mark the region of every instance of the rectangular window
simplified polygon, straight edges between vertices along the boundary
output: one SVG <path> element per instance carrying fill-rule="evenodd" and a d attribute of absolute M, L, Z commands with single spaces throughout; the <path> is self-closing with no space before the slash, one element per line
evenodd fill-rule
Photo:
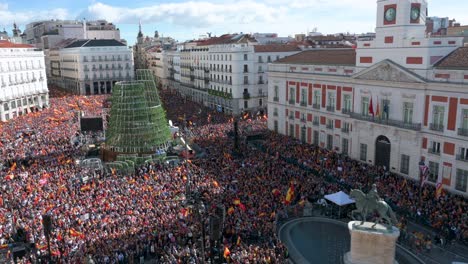
<path fill-rule="evenodd" d="M 444 121 L 444 117 L 445 107 L 443 106 L 434 106 L 433 109 L 433 122 L 434 126 L 439 127 L 443 127 Z"/>
<path fill-rule="evenodd" d="M 406 103 L 403 103 L 403 119 L 404 123 L 408 124 L 412 124 L 413 110 L 413 103 L 408 102 L 404 102 Z"/>
<path fill-rule="evenodd" d="M 468 175 L 468 170 L 457 169 L 457 173 L 455 186 L 456 190 L 464 192 L 466 192 L 467 187 Z"/>
<path fill-rule="evenodd" d="M 369 116 L 369 98 L 367 97 L 362 97 L 361 102 L 361 114 L 364 116 Z"/>
<path fill-rule="evenodd" d="M 327 106 L 330 108 L 335 108 L 335 94 L 333 92 L 329 92 L 327 96 L 328 97 Z"/>
<path fill-rule="evenodd" d="M 244 102 L 244 109 L 248 109 L 248 102 L 246 99 Z"/>
<path fill-rule="evenodd" d="M 366 161 L 367 159 L 367 144 L 360 144 L 360 160 L 362 161 Z"/>
<path fill-rule="evenodd" d="M 458 159 L 461 160 L 468 161 L 468 148 L 460 147 L 459 150 Z"/>
<path fill-rule="evenodd" d="M 276 120 L 274 120 L 274 132 L 277 133 L 278 133 L 278 121 Z"/>
<path fill-rule="evenodd" d="M 462 112 L 462 121 L 461 128 L 465 130 L 468 130 L 468 109 L 463 109 Z"/>
<path fill-rule="evenodd" d="M 429 147 L 429 152 L 435 154 L 440 154 L 440 142 L 431 141 L 430 148 Z"/>
<path fill-rule="evenodd" d="M 248 71 L 248 65 L 244 65 L 244 73 L 247 73 Z"/>
<path fill-rule="evenodd" d="M 334 120 L 332 119 L 327 119 L 327 122 L 326 127 L 329 129 L 333 129 L 334 127 Z"/>
<path fill-rule="evenodd" d="M 248 76 L 244 76 L 244 84 L 247 85 L 249 84 Z"/>
<path fill-rule="evenodd" d="M 302 106 L 306 106 L 307 104 L 307 93 L 306 89 L 301 89 L 301 104 Z"/>
<path fill-rule="evenodd" d="M 333 148 L 333 135 L 327 135 L 327 149 L 332 150 Z"/>
<path fill-rule="evenodd" d="M 389 112 L 390 100 L 386 99 L 383 99 L 382 101 L 381 108 L 380 110 L 382 114 L 381 115 L 383 119 L 389 119 Z M 376 109 L 373 110 L 376 111 Z"/>
<path fill-rule="evenodd" d="M 314 105 L 316 105 L 320 106 L 321 102 L 321 91 L 317 90 L 315 90 L 314 93 Z"/>
<path fill-rule="evenodd" d="M 313 134 L 313 144 L 315 145 L 319 145 L 319 133 L 318 131 L 314 131 Z"/>
<path fill-rule="evenodd" d="M 428 180 L 431 182 L 435 183 L 437 181 L 439 173 L 439 163 L 435 162 L 429 161 L 429 175 Z"/>
<path fill-rule="evenodd" d="M 244 61 L 247 61 L 248 59 L 248 55 L 246 54 L 244 54 Z"/>
<path fill-rule="evenodd" d="M 344 154 L 348 154 L 348 152 L 349 142 L 347 138 L 343 138 L 342 141 L 342 153 Z"/>
<path fill-rule="evenodd" d="M 258 56 L 258 61 L 259 63 L 263 63 L 263 61 L 262 56 Z"/>
<path fill-rule="evenodd" d="M 346 112 L 351 112 L 352 105 L 351 96 L 352 95 L 346 94 L 345 94 L 343 98 L 343 108 L 345 111 Z"/>
<path fill-rule="evenodd" d="M 290 137 L 294 137 L 294 125 L 292 124 L 290 124 L 289 131 L 289 135 Z"/>
<path fill-rule="evenodd" d="M 279 88 L 276 84 L 274 87 L 274 101 L 279 101 Z"/>
<path fill-rule="evenodd" d="M 402 154 L 401 157 L 400 172 L 404 174 L 408 174 L 409 172 L 409 166 L 410 156 Z"/>
<path fill-rule="evenodd" d="M 289 102 L 291 103 L 295 103 L 295 97 L 296 99 L 295 92 L 295 88 L 290 87 L 289 90 Z"/>

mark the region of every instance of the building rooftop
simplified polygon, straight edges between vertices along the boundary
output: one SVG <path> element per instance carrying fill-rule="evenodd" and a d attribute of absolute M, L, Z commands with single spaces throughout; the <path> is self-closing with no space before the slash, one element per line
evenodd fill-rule
<path fill-rule="evenodd" d="M 268 45 L 255 45 L 254 47 L 254 51 L 257 52 L 286 52 L 301 51 L 301 49 L 296 45 L 288 45 L 274 44 L 270 44 Z"/>
<path fill-rule="evenodd" d="M 314 50 L 309 50 L 305 51 L 286 57 L 275 62 L 275 63 L 290 64 L 305 64 L 328 65 L 349 65 L 355 66 L 356 62 L 356 53 L 354 49 L 318 49 Z"/>
<path fill-rule="evenodd" d="M 468 47 L 460 47 L 451 53 L 440 61 L 434 66 L 437 68 L 460 69 L 468 69 Z"/>
<path fill-rule="evenodd" d="M 19 44 L 10 42 L 6 40 L 0 40 L 0 48 L 34 48 L 33 46 L 26 44 Z"/>
<path fill-rule="evenodd" d="M 197 45 L 200 46 L 215 45 L 226 44 L 243 43 L 252 42 L 256 42 L 256 40 L 251 36 L 247 34 L 226 34 L 219 37 L 212 37 L 208 39 L 200 41 L 197 41 Z"/>
<path fill-rule="evenodd" d="M 67 46 L 65 48 L 87 47 L 95 47 L 114 46 L 127 46 L 121 42 L 114 39 L 93 39 L 91 40 L 78 40 Z"/>

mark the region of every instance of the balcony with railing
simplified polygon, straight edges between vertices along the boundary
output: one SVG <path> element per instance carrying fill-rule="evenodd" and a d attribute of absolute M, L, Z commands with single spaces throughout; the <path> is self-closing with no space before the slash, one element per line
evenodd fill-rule
<path fill-rule="evenodd" d="M 320 104 L 314 104 L 311 106 L 315 109 L 320 109 L 320 107 L 321 109 Z"/>
<path fill-rule="evenodd" d="M 320 125 L 319 121 L 314 120 L 313 123 L 314 126 L 319 126 Z"/>
<path fill-rule="evenodd" d="M 307 106 L 307 102 L 305 101 L 301 101 L 300 104 L 300 106 L 306 107 Z"/>
<path fill-rule="evenodd" d="M 290 99 L 289 101 L 289 105 L 290 104 L 294 105 L 295 104 L 295 100 L 294 99 Z"/>
<path fill-rule="evenodd" d="M 342 129 L 341 127 L 341 132 L 347 134 L 349 134 L 349 128 L 347 128 L 343 127 Z"/>
<path fill-rule="evenodd" d="M 388 119 L 383 119 L 376 117 L 361 114 L 357 113 L 352 113 L 351 111 L 350 115 L 352 119 L 353 118 L 359 120 L 366 121 L 383 125 L 391 126 L 409 130 L 420 131 L 421 129 L 421 124 L 419 123 L 407 123 L 403 121 Z"/>
<path fill-rule="evenodd" d="M 303 123 L 306 123 L 306 118 L 302 118 L 299 120 Z"/>
<path fill-rule="evenodd" d="M 289 115 L 289 117 L 287 117 L 291 120 L 294 120 L 294 115 Z"/>
<path fill-rule="evenodd" d="M 264 84 L 264 81 L 263 80 L 259 80 L 258 83 L 259 84 Z"/>
<path fill-rule="evenodd" d="M 279 97 L 273 97 L 273 101 L 278 102 L 279 102 Z"/>
<path fill-rule="evenodd" d="M 333 124 L 327 124 L 326 127 L 328 129 L 333 130 L 334 128 Z"/>
<path fill-rule="evenodd" d="M 250 93 L 245 93 L 244 91 L 243 95 L 243 99 L 250 99 Z"/>
<path fill-rule="evenodd" d="M 456 154 L 456 160 L 463 161 L 468 163 L 468 156 L 462 154 L 458 154 L 457 156 Z"/>
<path fill-rule="evenodd" d="M 444 131 L 444 126 L 443 124 L 431 123 L 430 122 L 430 127 L 429 125 L 430 130 L 442 132 Z"/>
<path fill-rule="evenodd" d="M 440 150 L 434 149 L 432 148 L 428 148 L 428 153 L 435 155 L 440 155 Z"/>
<path fill-rule="evenodd" d="M 334 112 L 335 110 L 335 106 L 331 105 L 328 105 L 326 108 L 326 110 L 330 112 Z"/>
<path fill-rule="evenodd" d="M 344 114 L 348 114 L 348 116 L 351 112 L 351 109 L 346 108 L 342 108 L 342 111 L 340 111 Z"/>
<path fill-rule="evenodd" d="M 458 135 L 468 137 L 468 129 L 466 128 L 458 128 Z"/>

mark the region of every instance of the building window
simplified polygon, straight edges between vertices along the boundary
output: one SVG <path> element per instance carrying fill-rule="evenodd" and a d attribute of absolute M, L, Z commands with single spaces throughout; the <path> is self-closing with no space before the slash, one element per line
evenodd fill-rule
<path fill-rule="evenodd" d="M 258 56 L 258 61 L 259 63 L 263 63 L 263 61 L 262 56 Z M 260 66 L 259 65 L 259 67 L 260 67 Z"/>
<path fill-rule="evenodd" d="M 321 98 L 321 92 L 319 90 L 315 90 L 314 93 L 314 105 L 316 105 L 320 106 Z"/>
<path fill-rule="evenodd" d="M 271 56 L 268 56 L 267 58 L 267 62 L 270 63 L 271 61 Z"/>
<path fill-rule="evenodd" d="M 464 192 L 466 192 L 467 187 L 468 175 L 468 170 L 457 169 L 457 173 L 455 186 L 456 190 Z"/>
<path fill-rule="evenodd" d="M 307 104 L 307 93 L 306 89 L 301 89 L 301 104 L 302 106 L 306 106 Z"/>
<path fill-rule="evenodd" d="M 365 116 L 369 116 L 369 98 L 367 97 L 362 97 L 361 102 L 361 115 Z"/>
<path fill-rule="evenodd" d="M 328 150 L 332 150 L 333 148 L 333 135 L 327 135 L 327 148 Z"/>
<path fill-rule="evenodd" d="M 348 154 L 349 140 L 347 138 L 343 138 L 342 141 L 342 153 L 344 154 Z"/>
<path fill-rule="evenodd" d="M 351 96 L 352 95 L 346 94 L 345 94 L 343 98 L 343 110 L 346 112 L 351 112 L 352 105 Z"/>
<path fill-rule="evenodd" d="M 360 144 L 360 160 L 362 161 L 366 161 L 367 159 L 367 144 Z"/>
<path fill-rule="evenodd" d="M 433 125 L 439 128 L 442 127 L 443 127 L 444 121 L 444 117 L 445 107 L 443 106 L 434 106 L 433 109 L 432 118 L 433 116 Z"/>
<path fill-rule="evenodd" d="M 263 72 L 262 66 L 260 64 L 258 67 L 258 72 L 261 73 Z"/>
<path fill-rule="evenodd" d="M 294 125 L 292 124 L 290 124 L 289 129 L 289 135 L 290 137 L 294 137 Z"/>
<path fill-rule="evenodd" d="M 437 181 L 439 173 L 439 163 L 435 162 L 429 161 L 429 175 L 428 180 L 431 182 L 435 183 Z"/>
<path fill-rule="evenodd" d="M 248 65 L 244 65 L 244 69 L 243 72 L 246 73 L 248 72 Z"/>
<path fill-rule="evenodd" d="M 388 121 L 389 117 L 389 112 L 390 100 L 386 99 L 383 99 L 382 102 L 382 110 L 380 110 L 382 114 L 382 119 L 387 119 Z"/>
<path fill-rule="evenodd" d="M 334 120 L 332 119 L 327 119 L 327 122 L 326 127 L 329 129 L 333 129 L 334 127 Z"/>
<path fill-rule="evenodd" d="M 262 106 L 262 99 L 259 99 L 259 106 Z"/>
<path fill-rule="evenodd" d="M 289 102 L 291 103 L 295 103 L 295 88 L 291 87 L 289 89 Z"/>
<path fill-rule="evenodd" d="M 279 100 L 279 88 L 276 84 L 274 87 L 274 96 L 273 100 L 278 102 Z"/>
<path fill-rule="evenodd" d="M 328 96 L 327 100 L 328 99 L 327 103 L 327 107 L 331 108 L 335 108 L 335 94 L 333 92 L 329 92 L 327 98 Z"/>
<path fill-rule="evenodd" d="M 248 109 L 248 102 L 246 99 L 244 102 L 244 109 Z"/>
<path fill-rule="evenodd" d="M 275 107 L 273 113 L 274 116 L 278 116 L 278 108 Z"/>
<path fill-rule="evenodd" d="M 466 131 L 467 129 L 468 131 L 468 109 L 463 109 L 462 112 L 462 117 L 461 128 Z"/>
<path fill-rule="evenodd" d="M 246 54 L 244 54 L 244 61 L 247 61 L 248 59 L 248 55 Z"/>
<path fill-rule="evenodd" d="M 402 154 L 401 157 L 400 172 L 404 174 L 408 174 L 409 172 L 409 166 L 410 156 Z"/>
<path fill-rule="evenodd" d="M 319 133 L 318 131 L 314 131 L 313 134 L 313 144 L 318 145 L 319 145 Z"/>
<path fill-rule="evenodd" d="M 404 102 L 403 105 L 403 119 L 404 123 L 408 124 L 412 124 L 413 110 L 413 103 L 409 102 Z"/>
<path fill-rule="evenodd" d="M 277 133 L 278 133 L 278 121 L 276 120 L 274 120 L 274 132 Z"/>
<path fill-rule="evenodd" d="M 304 125 L 301 129 L 301 141 L 302 143 L 306 143 L 306 128 Z"/>
<path fill-rule="evenodd" d="M 440 142 L 432 141 L 431 142 L 430 147 L 428 151 L 433 154 L 440 154 Z"/>
<path fill-rule="evenodd" d="M 459 153 L 457 159 L 459 160 L 468 161 L 468 148 L 460 147 L 459 149 Z"/>
<path fill-rule="evenodd" d="M 248 76 L 244 76 L 244 84 L 247 85 L 249 84 Z"/>

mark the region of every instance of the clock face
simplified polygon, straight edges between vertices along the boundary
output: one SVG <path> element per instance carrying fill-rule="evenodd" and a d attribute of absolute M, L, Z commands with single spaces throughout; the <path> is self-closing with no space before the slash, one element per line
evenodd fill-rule
<path fill-rule="evenodd" d="M 414 21 L 419 19 L 420 15 L 420 8 L 418 7 L 412 7 L 411 10 L 411 20 L 413 20 Z"/>
<path fill-rule="evenodd" d="M 396 14 L 396 9 L 392 7 L 393 8 L 388 8 L 385 12 L 385 19 L 387 22 L 391 22 L 395 20 Z"/>

